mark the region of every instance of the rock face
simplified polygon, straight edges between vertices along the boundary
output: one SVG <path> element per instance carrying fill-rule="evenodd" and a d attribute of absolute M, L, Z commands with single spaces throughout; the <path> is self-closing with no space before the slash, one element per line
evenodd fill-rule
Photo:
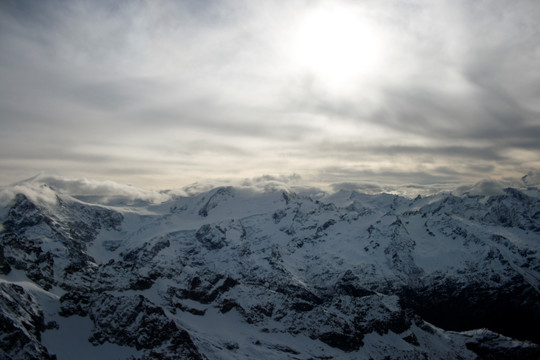
<path fill-rule="evenodd" d="M 41 334 L 45 329 L 43 313 L 33 296 L 26 292 L 24 288 L 18 285 L 5 282 L 1 282 L 0 287 L 0 338 L 2 346 L 0 353 L 3 359 L 55 359 L 41 343 Z"/>
<path fill-rule="evenodd" d="M 367 195 L 354 192 L 342 192 L 321 198 L 280 191 L 255 194 L 228 186 L 190 197 L 177 197 L 165 203 L 118 207 L 87 203 L 59 193 L 47 200 L 20 192 L 0 213 L 0 357 L 7 359 L 68 359 L 66 334 L 102 358 L 145 359 L 408 359 L 429 358 L 452 359 L 536 359 L 540 357 L 540 255 L 540 203 L 538 192 L 507 189 L 504 196 L 465 196 L 441 195 L 413 199 L 390 195 Z"/>

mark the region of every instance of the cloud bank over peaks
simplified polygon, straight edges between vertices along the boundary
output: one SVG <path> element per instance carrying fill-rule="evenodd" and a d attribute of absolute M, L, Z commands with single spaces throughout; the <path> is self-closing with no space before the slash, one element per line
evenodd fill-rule
<path fill-rule="evenodd" d="M 198 182 L 181 188 L 157 191 L 138 188 L 132 185 L 122 184 L 112 181 L 102 181 L 83 178 L 71 178 L 41 174 L 25 180 L 0 188 L 0 206 L 4 207 L 14 200 L 17 194 L 23 194 L 33 201 L 46 205 L 53 205 L 57 203 L 57 193 L 71 196 L 82 201 L 110 206 L 134 206 L 146 204 L 159 204 L 180 197 L 194 196 L 210 191 L 219 187 L 232 187 L 239 195 L 247 197 L 257 194 L 279 192 L 294 193 L 320 199 L 340 191 L 353 191 L 373 195 L 385 193 L 413 198 L 419 195 L 427 196 L 445 193 L 460 196 L 493 196 L 505 194 L 505 188 L 515 188 L 535 197 L 540 197 L 540 173 L 531 172 L 520 178 L 485 179 L 472 184 L 457 184 L 451 185 L 445 184 L 427 185 L 413 184 L 393 185 L 370 182 L 345 182 L 332 184 L 323 188 L 305 181 L 298 174 L 284 175 L 266 175 L 238 180 Z"/>
<path fill-rule="evenodd" d="M 90 180 L 85 178 L 79 179 L 41 174 L 0 189 L 0 204 L 5 205 L 14 198 L 16 194 L 21 193 L 35 201 L 52 204 L 56 203 L 56 193 L 65 194 L 83 200 L 106 205 L 132 205 L 139 202 L 154 203 L 160 203 L 169 199 L 170 196 L 158 191 L 141 189 L 131 185 L 121 184 L 108 180 L 104 181 Z"/>
<path fill-rule="evenodd" d="M 103 181 L 84 178 L 73 178 L 44 174 L 40 174 L 33 177 L 0 188 L 0 205 L 5 206 L 15 198 L 16 194 L 20 193 L 39 203 L 56 204 L 56 193 L 72 196 L 80 200 L 106 205 L 135 205 L 141 203 L 158 204 L 170 200 L 175 197 L 187 197 L 210 191 L 218 187 L 231 186 L 241 191 L 249 193 L 261 193 L 282 191 L 291 192 L 303 192 L 310 188 L 299 185 L 301 179 L 297 174 L 287 175 L 264 175 L 259 177 L 240 180 L 210 180 L 203 182 L 198 182 L 181 188 L 164 190 L 151 190 L 139 188 L 135 186 L 107 180 Z"/>
<path fill-rule="evenodd" d="M 226 179 L 218 180 L 214 179 L 210 180 L 196 182 L 178 189 L 166 190 L 164 193 L 174 196 L 191 196 L 212 190 L 218 187 L 229 186 L 239 189 L 245 192 L 260 193 L 278 192 L 280 191 L 301 193 L 313 188 L 305 185 L 301 176 L 295 173 L 288 175 L 273 175 L 267 174 L 252 178 L 236 179 Z"/>

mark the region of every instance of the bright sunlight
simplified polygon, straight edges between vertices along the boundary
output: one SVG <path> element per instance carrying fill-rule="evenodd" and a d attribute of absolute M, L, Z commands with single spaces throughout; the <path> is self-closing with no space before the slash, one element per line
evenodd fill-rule
<path fill-rule="evenodd" d="M 291 53 L 296 66 L 333 90 L 349 88 L 357 81 L 367 80 L 381 68 L 383 60 L 384 42 L 381 30 L 377 25 L 371 22 L 356 8 L 344 6 L 333 6 L 327 5 L 312 10 L 301 20 L 293 40 L 293 49 Z"/>

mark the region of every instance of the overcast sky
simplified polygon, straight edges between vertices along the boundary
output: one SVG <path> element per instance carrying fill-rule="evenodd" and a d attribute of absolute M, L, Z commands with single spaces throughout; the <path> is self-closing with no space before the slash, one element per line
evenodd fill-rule
<path fill-rule="evenodd" d="M 206 179 L 255 178 L 266 174 L 291 176 L 313 184 L 366 182 L 421 185 L 472 182 L 485 178 L 516 177 L 540 168 L 540 0 L 464 0 L 252 1 L 248 0 L 150 1 L 37 1 L 4 0 L 0 2 L 0 185 L 40 173 L 131 183 L 146 188 L 172 188 Z"/>

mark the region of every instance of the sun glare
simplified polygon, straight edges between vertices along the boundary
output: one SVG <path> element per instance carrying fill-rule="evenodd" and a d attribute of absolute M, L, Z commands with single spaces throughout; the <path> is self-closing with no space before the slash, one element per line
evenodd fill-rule
<path fill-rule="evenodd" d="M 382 61 L 383 41 L 379 28 L 354 8 L 345 6 L 333 7 L 327 6 L 312 10 L 299 22 L 293 41 L 293 48 L 291 52 L 295 65 L 302 71 L 308 73 L 328 86 L 338 88 L 350 86 L 353 81 L 365 80 L 376 73 Z"/>

